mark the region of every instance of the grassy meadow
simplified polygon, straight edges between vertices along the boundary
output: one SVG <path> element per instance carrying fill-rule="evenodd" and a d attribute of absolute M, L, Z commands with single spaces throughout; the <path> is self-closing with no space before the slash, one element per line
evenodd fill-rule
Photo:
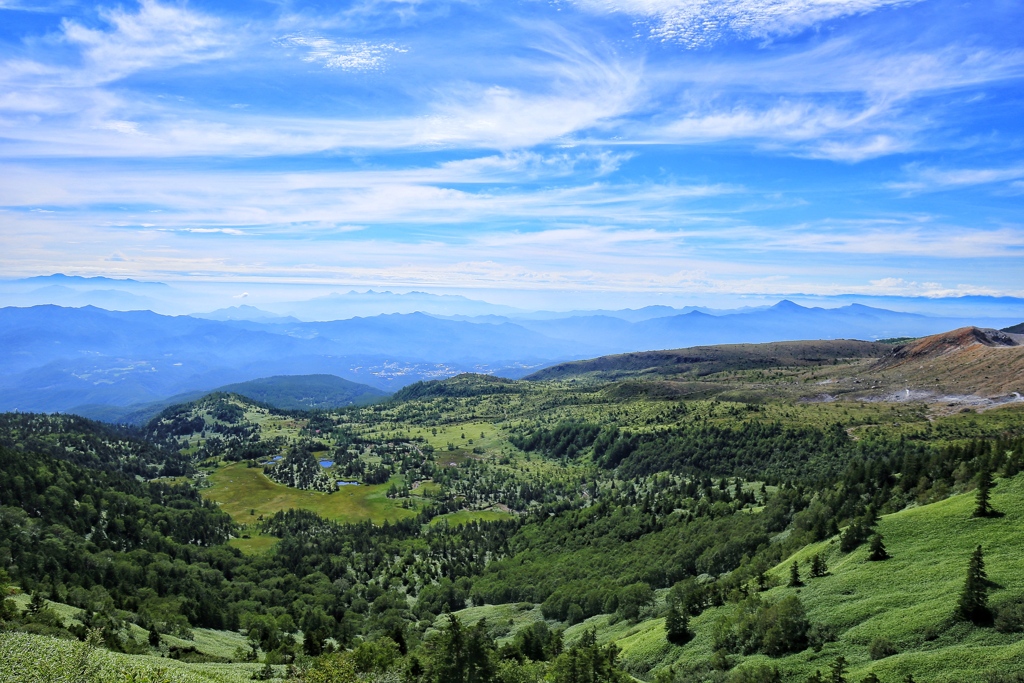
<path fill-rule="evenodd" d="M 346 486 L 330 494 L 293 488 L 274 482 L 265 476 L 261 468 L 248 466 L 243 462 L 220 466 L 208 477 L 209 487 L 203 490 L 204 497 L 214 501 L 239 524 L 251 524 L 261 516 L 267 517 L 281 510 L 294 509 L 310 510 L 332 520 L 349 521 L 370 520 L 377 524 L 414 515 L 413 511 L 400 507 L 399 502 L 386 497 L 390 483 L 368 486 Z"/>
<path fill-rule="evenodd" d="M 240 664 L 193 664 L 151 655 L 126 655 L 92 647 L 80 642 L 22 633 L 0 633 L 0 683 L 241 683 L 251 681 L 262 665 L 252 663 Z M 277 667 L 277 674 L 282 675 L 284 667 Z"/>
<path fill-rule="evenodd" d="M 811 649 L 774 659 L 762 655 L 729 657 L 738 670 L 761 663 L 777 665 L 785 681 L 802 682 L 817 669 L 825 673 L 839 654 L 849 663 L 848 681 L 859 681 L 873 671 L 883 683 L 902 683 L 907 674 L 927 683 L 960 683 L 977 679 L 980 670 L 1024 674 L 1024 643 L 1018 634 L 1004 634 L 951 620 L 965 578 L 968 559 L 976 545 L 982 544 L 989 579 L 996 587 L 989 594 L 990 605 L 996 606 L 1013 598 L 1024 598 L 1024 533 L 1024 474 L 1008 480 L 998 480 L 992 496 L 993 505 L 1005 516 L 986 519 L 971 518 L 975 498 L 971 492 L 882 517 L 877 524 L 891 558 L 881 562 L 869 562 L 867 544 L 848 554 L 841 554 L 835 538 L 805 547 L 769 572 L 781 585 L 762 594 L 769 602 L 797 592 L 812 622 L 830 626 L 838 638 L 818 652 Z M 665 638 L 664 618 L 653 617 L 667 592 L 662 590 L 649 618 L 635 623 L 600 614 L 572 627 L 549 620 L 549 626 L 564 628 L 566 643 L 574 642 L 586 630 L 594 628 L 600 643 L 615 642 L 626 670 L 645 681 L 665 667 L 681 668 L 709 661 L 714 654 L 712 641 L 715 622 L 734 606 L 712 608 L 690 621 L 694 639 L 682 646 L 671 645 Z M 470 607 L 457 613 L 467 624 L 484 618 L 498 630 L 511 619 L 509 633 L 544 617 L 531 605 L 487 605 Z M 888 638 L 898 653 L 874 662 L 869 655 L 869 644 L 877 637 Z M 818 552 L 828 560 L 829 576 L 808 580 L 808 561 Z M 798 589 L 785 587 L 792 561 L 798 559 L 806 586 Z"/>

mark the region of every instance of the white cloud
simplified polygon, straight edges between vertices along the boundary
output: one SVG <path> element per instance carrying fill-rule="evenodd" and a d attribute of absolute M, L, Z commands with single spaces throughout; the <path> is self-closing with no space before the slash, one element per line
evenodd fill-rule
<path fill-rule="evenodd" d="M 944 169 L 911 165 L 904 168 L 909 176 L 909 180 L 889 183 L 887 187 L 912 193 L 926 192 L 1016 181 L 1024 177 L 1024 165 L 1020 165 L 1001 168 L 978 168 Z M 1011 187 L 1019 184 L 1010 182 Z"/>
<path fill-rule="evenodd" d="M 227 43 L 220 19 L 191 10 L 186 7 L 159 3 L 154 0 L 140 0 L 138 12 L 131 13 L 121 8 L 100 10 L 99 14 L 111 30 L 89 28 L 67 18 L 61 24 L 64 40 L 80 48 L 87 66 L 86 74 L 97 82 L 110 81 L 141 70 L 162 68 L 219 58 L 226 54 Z"/>
<path fill-rule="evenodd" d="M 867 220 L 824 221 L 782 229 L 754 229 L 751 238 L 757 239 L 763 248 L 800 253 L 865 255 L 877 257 L 921 257 L 930 259 L 1003 258 L 1015 255 L 1024 257 L 1024 229 L 1018 226 L 987 228 L 941 224 L 928 217 Z"/>
<path fill-rule="evenodd" d="M 697 144 L 726 140 L 748 139 L 764 150 L 806 157 L 855 162 L 909 150 L 915 146 L 918 131 L 905 121 L 898 123 L 892 120 L 891 111 L 884 105 L 842 106 L 804 101 L 781 101 L 758 106 L 745 103 L 730 107 L 696 104 L 682 115 L 657 127 L 637 126 L 632 140 L 665 143 L 682 143 Z"/>
<path fill-rule="evenodd" d="M 324 68 L 351 71 L 363 71 L 380 70 L 386 66 L 388 56 L 397 53 L 404 53 L 408 50 L 393 43 L 373 43 L 362 41 L 339 43 L 321 36 L 309 36 L 296 34 L 282 37 L 275 42 L 283 47 L 300 49 L 303 53 L 302 61 L 321 64 Z"/>
<path fill-rule="evenodd" d="M 517 77 L 530 82 L 527 87 L 458 81 L 431 85 L 405 113 L 354 118 L 264 113 L 230 108 L 218 112 L 168 98 L 134 98 L 127 92 L 107 87 L 106 82 L 131 70 L 213 57 L 221 53 L 211 48 L 216 38 L 201 37 L 219 25 L 213 20 L 205 24 L 190 13 L 184 27 L 206 26 L 186 38 L 175 29 L 148 40 L 164 11 L 186 12 L 148 2 L 134 15 L 120 10 L 106 14 L 116 28 L 106 33 L 65 21 L 66 37 L 84 46 L 86 66 L 47 67 L 32 61 L 13 62 L 11 70 L 0 69 L 0 103 L 20 116 L 1 120 L 7 157 L 145 157 L 298 155 L 345 149 L 383 150 L 407 148 L 518 149 L 555 141 L 565 141 L 582 130 L 613 125 L 616 118 L 629 112 L 643 96 L 640 64 L 621 62 L 613 52 L 593 50 L 554 25 L 536 27 L 534 53 L 517 67 Z M 320 46 L 312 59 L 342 68 L 375 68 L 387 46 L 339 52 L 341 45 Z M 62 119 L 42 119 L 31 114 L 44 114 Z"/>
<path fill-rule="evenodd" d="M 523 178 L 500 168 L 501 164 L 530 163 L 545 171 L 544 161 L 534 158 L 521 162 L 517 154 L 509 160 L 495 157 L 403 170 L 335 172 L 150 172 L 110 171 L 99 177 L 68 172 L 34 170 L 24 166 L 0 166 L 0 173 L 12 180 L 0 186 L 0 207 L 63 206 L 86 222 L 104 217 L 111 221 L 128 221 L 134 227 L 146 222 L 172 231 L 242 230 L 252 235 L 320 236 L 361 230 L 386 223 L 451 226 L 476 222 L 505 223 L 512 221 L 611 221 L 632 225 L 645 222 L 654 225 L 702 220 L 687 217 L 686 206 L 709 198 L 742 193 L 742 188 L 723 184 L 633 183 L 598 182 L 600 167 L 591 166 L 589 178 L 577 167 L 573 176 L 543 175 L 542 180 L 572 177 L 571 182 L 539 187 L 522 186 Z M 146 206 L 132 211 L 80 207 Z M 475 191 L 460 186 L 485 186 Z"/>
<path fill-rule="evenodd" d="M 610 13 L 620 12 L 651 20 L 650 36 L 656 40 L 678 42 L 692 48 L 712 43 L 729 33 L 744 38 L 767 38 L 795 33 L 825 22 L 850 16 L 869 13 L 879 9 L 914 4 L 921 0 L 574 0 L 577 5 L 591 12 Z"/>
<path fill-rule="evenodd" d="M 615 153 L 607 151 L 546 154 L 529 151 L 516 151 L 505 154 L 443 162 L 440 166 L 441 171 L 454 177 L 462 176 L 465 182 L 519 182 L 544 178 L 590 175 L 604 176 L 619 169 L 621 163 L 633 157 L 632 153 Z"/>
<path fill-rule="evenodd" d="M 956 297 L 969 295 L 998 296 L 1004 293 L 994 287 L 965 284 L 960 284 L 950 287 L 938 282 L 924 282 L 910 281 L 897 277 L 889 277 L 869 281 L 870 288 L 861 288 L 859 292 L 880 295 L 915 296 L 934 298 Z"/>
<path fill-rule="evenodd" d="M 173 232 L 180 232 L 202 234 L 217 234 L 240 235 L 245 235 L 244 231 L 233 228 L 157 228 L 162 231 Z M 141 224 L 141 227 L 155 227 L 155 224 L 150 223 L 148 224 Z"/>

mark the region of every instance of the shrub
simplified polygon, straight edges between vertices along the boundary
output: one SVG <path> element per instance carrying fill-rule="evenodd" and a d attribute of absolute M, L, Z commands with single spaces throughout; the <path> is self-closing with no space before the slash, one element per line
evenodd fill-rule
<path fill-rule="evenodd" d="M 716 624 L 713 637 L 715 649 L 744 654 L 762 653 L 775 657 L 791 652 L 802 651 L 807 645 L 810 626 L 802 604 L 797 596 L 791 595 L 773 604 L 764 602 L 757 594 L 738 604 L 733 614 L 722 617 Z"/>
<path fill-rule="evenodd" d="M 735 669 L 732 673 L 728 680 L 728 683 L 782 683 L 782 677 L 778 668 L 773 665 L 762 663 Z"/>
<path fill-rule="evenodd" d="M 1012 633 L 1024 631 L 1024 599 L 1018 598 L 1012 602 L 1001 605 L 996 609 L 994 624 L 996 630 L 1005 633 Z"/>
<path fill-rule="evenodd" d="M 870 643 L 868 649 L 871 660 L 879 660 L 897 654 L 898 651 L 891 641 L 884 637 L 875 637 Z"/>
<path fill-rule="evenodd" d="M 831 627 L 825 624 L 815 623 L 810 626 L 807 636 L 809 645 L 817 652 L 821 651 L 825 644 L 837 641 L 837 635 Z"/>

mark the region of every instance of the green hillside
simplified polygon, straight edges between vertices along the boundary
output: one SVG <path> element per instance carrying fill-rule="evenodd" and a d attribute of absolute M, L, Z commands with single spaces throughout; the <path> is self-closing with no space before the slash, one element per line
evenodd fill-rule
<path fill-rule="evenodd" d="M 726 383 L 732 393 L 688 398 L 658 389 L 663 379 L 511 381 L 473 375 L 417 385 L 390 401 L 312 412 L 281 410 L 235 393 L 218 393 L 166 409 L 141 428 L 112 427 L 74 417 L 12 414 L 0 418 L 0 584 L 11 584 L 15 600 L 0 602 L 0 681 L 24 678 L 13 666 L 51 648 L 47 665 L 72 666 L 85 655 L 102 665 L 100 677 L 67 680 L 250 680 L 254 674 L 305 682 L 512 683 L 762 683 L 823 680 L 894 683 L 968 680 L 1003 683 L 1024 672 L 1024 587 L 1019 576 L 1024 478 L 1024 402 L 1006 400 L 969 407 L 917 400 L 794 400 L 786 387 L 812 386 L 841 365 L 839 356 L 802 367 L 722 370 L 692 384 Z M 988 573 L 988 608 L 954 620 L 972 551 L 981 544 Z M 976 496 L 994 480 L 990 501 L 1003 516 L 972 517 Z M 891 559 L 866 561 L 880 537 Z M 794 559 L 804 586 L 788 586 Z"/>
<path fill-rule="evenodd" d="M 792 561 L 797 559 L 806 578 L 810 558 L 819 552 L 828 564 L 829 576 L 806 580 L 806 588 L 777 587 L 763 594 L 769 602 L 796 593 L 805 606 L 810 623 L 829 627 L 838 639 L 818 652 L 810 650 L 774 660 L 785 680 L 803 680 L 816 669 L 824 671 L 839 654 L 850 664 L 850 680 L 859 681 L 873 671 L 882 681 L 901 681 L 910 673 L 918 680 L 939 683 L 981 680 L 981 673 L 1024 674 L 1024 622 L 1016 623 L 1017 632 L 1003 633 L 952 620 L 971 554 L 977 544 L 983 547 L 988 578 L 994 585 L 989 599 L 994 607 L 1024 603 L 1024 578 L 1020 564 L 1024 549 L 1024 476 L 1001 481 L 992 496 L 996 508 L 1005 512 L 1004 518 L 973 519 L 974 495 L 966 494 L 881 517 L 877 528 L 892 559 L 869 563 L 867 544 L 847 554 L 839 552 L 837 538 L 804 547 L 770 572 L 781 583 L 787 582 Z M 668 647 L 660 664 L 697 669 L 712 656 L 714 624 L 729 607 L 711 609 L 694 621 L 695 639 L 684 647 Z M 896 653 L 872 662 L 869 646 L 877 639 L 888 640 Z M 736 657 L 739 667 L 768 659 Z M 632 659 L 628 647 L 623 658 Z"/>
<path fill-rule="evenodd" d="M 881 517 L 877 526 L 891 559 L 869 563 L 867 544 L 849 553 L 840 553 L 838 537 L 803 547 L 767 572 L 777 585 L 759 594 L 767 604 L 795 594 L 802 601 L 811 624 L 826 627 L 836 639 L 817 650 L 811 648 L 783 657 L 727 655 L 724 661 L 733 670 L 726 676 L 709 665 L 715 658 L 715 632 L 718 622 L 733 611 L 733 605 L 709 608 L 690 622 L 694 638 L 682 646 L 667 642 L 664 616 L 631 621 L 607 614 L 596 615 L 574 626 L 549 620 L 551 628 L 564 628 L 567 643 L 579 638 L 587 629 L 595 628 L 599 643 L 614 642 L 621 650 L 621 660 L 626 670 L 646 680 L 673 673 L 679 681 L 747 680 L 742 675 L 766 667 L 777 669 L 782 681 L 804 681 L 817 670 L 827 672 L 837 657 L 843 656 L 848 664 L 848 681 L 859 681 L 873 673 L 882 681 L 903 682 L 909 673 L 915 680 L 939 683 L 985 680 L 987 675 L 1024 675 L 1024 620 L 1018 621 L 1013 633 L 956 621 L 953 617 L 971 553 L 979 543 L 985 550 L 985 568 L 993 584 L 989 599 L 995 612 L 1024 603 L 1024 577 L 1019 568 L 1024 552 L 1024 475 L 1000 481 L 992 498 L 996 508 L 1007 513 L 1000 518 L 974 519 L 975 495 L 966 494 Z M 544 619 L 540 610 L 507 605 L 487 605 L 463 609 L 456 614 L 470 625 L 483 619 L 495 624 L 514 624 L 502 639 L 509 640 L 514 631 Z M 817 554 L 827 561 L 828 576 L 807 579 L 810 559 Z M 806 584 L 803 588 L 786 588 L 793 560 L 797 560 Z M 891 644 L 891 654 L 874 661 L 870 646 L 884 640 Z M 664 610 L 668 593 L 660 593 L 651 611 Z"/>
<path fill-rule="evenodd" d="M 361 405 L 386 398 L 389 394 L 370 386 L 354 382 L 333 375 L 317 374 L 315 375 L 288 375 L 268 377 L 219 387 L 214 391 L 238 394 L 259 402 L 284 410 L 325 410 L 339 408 L 351 405 Z"/>
<path fill-rule="evenodd" d="M 195 401 L 212 393 L 233 393 L 281 410 L 319 410 L 334 409 L 352 405 L 363 405 L 384 399 L 388 394 L 373 387 L 351 381 L 332 375 L 282 375 L 226 385 L 211 390 L 186 392 L 157 401 L 125 406 L 89 404 L 78 407 L 71 412 L 96 420 L 112 423 L 144 425 L 168 407 Z"/>

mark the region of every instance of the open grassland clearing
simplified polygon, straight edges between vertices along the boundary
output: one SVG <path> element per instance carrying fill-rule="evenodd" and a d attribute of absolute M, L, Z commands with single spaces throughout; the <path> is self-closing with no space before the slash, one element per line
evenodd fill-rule
<path fill-rule="evenodd" d="M 243 537 L 231 539 L 228 543 L 231 546 L 238 549 L 245 554 L 252 555 L 264 553 L 275 547 L 280 539 L 272 536 L 262 534 L 258 534 L 247 538 Z"/>
<path fill-rule="evenodd" d="M 1024 474 L 1010 479 L 997 479 L 991 502 L 1004 516 L 974 519 L 975 495 L 969 492 L 881 517 L 877 525 L 891 557 L 885 561 L 869 562 L 867 543 L 849 553 L 840 552 L 837 538 L 807 545 L 767 573 L 777 585 L 760 595 L 770 604 L 794 593 L 801 600 L 811 623 L 828 627 L 837 637 L 818 651 L 811 648 L 781 657 L 728 655 L 729 665 L 739 670 L 760 664 L 777 666 L 785 681 L 803 682 L 818 669 L 825 673 L 836 658 L 843 655 L 849 666 L 848 681 L 859 681 L 873 671 L 885 683 L 902 681 L 910 673 L 918 681 L 949 683 L 977 680 L 980 672 L 1024 673 L 1024 639 L 1020 633 L 1007 633 L 952 620 L 972 550 L 979 544 L 983 547 L 992 607 L 1024 598 L 1024 577 L 1019 568 L 1024 552 Z M 689 622 L 694 638 L 681 647 L 667 642 L 663 613 L 667 591 L 659 591 L 645 618 L 635 622 L 610 614 L 599 614 L 574 625 L 546 619 L 550 628 L 562 628 L 567 645 L 577 641 L 586 630 L 594 629 L 599 644 L 615 643 L 626 671 L 647 681 L 658 671 L 669 668 L 678 671 L 704 666 L 715 657 L 714 634 L 720 619 L 737 608 L 732 604 L 709 608 Z M 509 641 L 519 629 L 544 619 L 537 604 L 477 605 L 455 613 L 468 625 L 486 618 L 489 632 L 501 642 Z M 828 562 L 828 576 L 808 578 L 809 561 L 818 553 Z M 869 649 L 876 639 L 886 639 L 894 649 L 893 654 L 873 661 Z M 797 560 L 806 586 L 796 589 L 787 587 L 792 561 Z"/>
<path fill-rule="evenodd" d="M 121 683 L 127 681 L 158 681 L 172 683 L 248 683 L 263 665 L 248 663 L 224 664 L 192 664 L 150 655 L 126 655 L 92 647 L 80 642 L 22 633 L 0 633 L 0 681 L 7 683 Z M 284 674 L 283 667 L 277 667 L 277 674 Z"/>
<path fill-rule="evenodd" d="M 1024 597 L 1024 575 L 1020 570 L 1020 559 L 1024 554 L 1024 476 L 999 481 L 991 496 L 995 507 L 1006 514 L 1001 518 L 973 519 L 974 496 L 968 493 L 882 517 L 877 524 L 891 558 L 880 562 L 867 562 L 867 544 L 847 554 L 840 553 L 835 539 L 805 547 L 770 572 L 784 587 L 794 558 L 806 578 L 810 557 L 820 552 L 828 562 L 829 576 L 805 580 L 804 588 L 777 587 L 764 594 L 765 600 L 777 600 L 793 592 L 801 598 L 811 623 L 827 625 L 838 635 L 838 641 L 826 644 L 820 653 L 810 649 L 771 661 L 791 680 L 802 681 L 817 669 L 824 671 L 839 654 L 850 664 L 850 680 L 858 681 L 872 671 L 883 681 L 901 681 L 909 673 L 921 682 L 952 683 L 974 680 L 979 671 L 1002 669 L 1004 673 L 1024 673 L 1024 641 L 1019 633 L 1004 633 L 951 620 L 964 580 L 970 554 L 979 543 L 983 547 L 989 580 L 998 587 L 989 593 L 992 606 Z M 708 662 L 714 654 L 713 633 L 717 620 L 734 606 L 708 609 L 690 622 L 696 638 L 682 647 L 662 645 L 665 654 L 660 666 Z M 873 639 L 884 637 L 894 645 L 897 654 L 872 662 L 868 649 Z M 634 663 L 633 642 L 621 642 L 625 663 Z M 770 660 L 762 656 L 733 658 L 734 662 Z M 650 642 L 637 651 L 645 654 L 657 648 Z M 663 629 L 659 641 L 665 643 Z"/>
<path fill-rule="evenodd" d="M 214 501 L 239 524 L 250 524 L 261 516 L 268 517 L 279 511 L 290 509 L 310 510 L 326 518 L 339 521 L 362 521 L 368 519 L 376 523 L 411 516 L 416 513 L 400 506 L 398 501 L 387 498 L 386 494 L 391 482 L 370 486 L 345 486 L 330 494 L 293 488 L 272 481 L 264 475 L 261 468 L 248 467 L 246 463 L 234 463 L 221 466 L 208 477 L 210 487 L 203 490 L 204 497 Z"/>
<path fill-rule="evenodd" d="M 488 632 L 500 645 L 509 642 L 521 629 L 544 619 L 539 606 L 532 603 L 512 603 L 495 605 L 489 604 L 468 607 L 453 613 L 465 625 L 474 625 L 484 619 L 488 626 Z M 434 621 L 428 633 L 444 627 L 448 619 L 446 615 L 439 615 Z M 548 621 L 552 628 L 557 627 L 558 622 Z"/>
<path fill-rule="evenodd" d="M 435 516 L 429 523 L 430 525 L 447 524 L 452 526 L 456 526 L 468 523 L 474 521 L 498 521 L 511 519 L 512 515 L 500 510 L 489 509 L 476 511 L 470 510 L 460 510 L 456 512 Z"/>

